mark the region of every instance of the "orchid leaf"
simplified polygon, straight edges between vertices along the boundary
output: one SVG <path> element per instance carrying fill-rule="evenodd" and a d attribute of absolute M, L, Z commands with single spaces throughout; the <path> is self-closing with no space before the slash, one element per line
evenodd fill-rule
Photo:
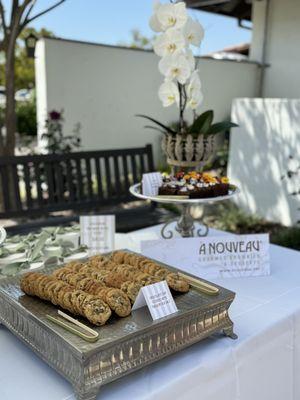
<path fill-rule="evenodd" d="M 202 133 L 203 134 L 207 134 L 212 124 L 214 114 L 213 110 L 209 110 L 199 115 L 196 119 L 190 128 L 190 132 L 194 134 L 198 134 Z"/>
<path fill-rule="evenodd" d="M 238 127 L 238 125 L 229 121 L 223 121 L 223 122 L 212 124 L 207 133 L 208 135 L 215 134 L 229 130 L 231 128 Z"/>
<path fill-rule="evenodd" d="M 153 126 L 147 125 L 143 127 L 146 129 L 150 129 L 155 130 L 164 134 L 166 133 L 164 130 Z"/>
<path fill-rule="evenodd" d="M 164 131 L 165 131 L 172 134 L 176 134 L 176 132 L 174 131 L 169 127 L 150 117 L 145 115 L 139 114 L 138 114 L 135 116 L 147 119 L 152 122 L 164 129 Z"/>

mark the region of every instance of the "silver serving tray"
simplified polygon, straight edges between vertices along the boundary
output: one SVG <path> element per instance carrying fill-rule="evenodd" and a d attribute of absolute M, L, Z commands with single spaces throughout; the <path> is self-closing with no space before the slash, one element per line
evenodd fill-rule
<path fill-rule="evenodd" d="M 25 295 L 20 288 L 20 276 L 14 276 L 0 281 L 0 321 L 14 334 L 22 340 L 45 361 L 52 367 L 70 381 L 79 400 L 95 400 L 101 386 L 163 358 L 207 337 L 214 333 L 221 331 L 228 337 L 237 338 L 233 331 L 233 323 L 228 316 L 228 310 L 235 296 L 233 292 L 216 285 L 220 290 L 217 296 L 206 295 L 193 288 L 186 294 L 175 295 L 175 301 L 179 312 L 173 315 L 154 321 L 145 307 L 132 312 L 128 318 L 113 318 L 103 327 L 91 327 L 99 332 L 100 338 L 96 343 L 89 343 L 47 320 L 46 314 L 57 316 L 57 308 L 51 304 Z M 44 268 L 41 272 L 50 273 L 57 267 Z M 176 271 L 175 268 L 159 263 L 171 270 Z"/>
<path fill-rule="evenodd" d="M 146 200 L 150 200 L 158 203 L 177 204 L 182 204 L 193 205 L 211 203 L 222 201 L 230 199 L 237 194 L 240 193 L 240 189 L 236 186 L 231 183 L 230 186 L 229 193 L 226 195 L 207 198 L 183 199 L 185 198 L 172 197 L 172 195 L 168 196 L 149 196 L 142 193 L 142 183 L 138 183 L 133 185 L 129 189 L 130 193 L 134 196 L 141 199 Z"/>

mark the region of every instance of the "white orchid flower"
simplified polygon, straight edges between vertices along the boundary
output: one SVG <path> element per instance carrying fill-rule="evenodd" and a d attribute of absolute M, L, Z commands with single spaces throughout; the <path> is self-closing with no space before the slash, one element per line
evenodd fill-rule
<path fill-rule="evenodd" d="M 185 52 L 187 60 L 189 63 L 191 70 L 192 71 L 194 71 L 195 67 L 195 58 L 192 51 L 190 49 L 186 49 L 186 52 Z"/>
<path fill-rule="evenodd" d="M 151 29 L 155 32 L 161 32 L 163 31 L 162 26 L 157 17 L 157 12 L 158 10 L 162 5 L 159 0 L 154 0 L 153 5 L 153 10 L 154 12 L 149 21 L 149 25 Z"/>
<path fill-rule="evenodd" d="M 176 52 L 184 49 L 185 45 L 185 40 L 183 35 L 181 31 L 173 28 L 160 35 L 155 39 L 154 44 L 154 50 L 157 55 L 162 57 L 176 53 Z"/>
<path fill-rule="evenodd" d="M 187 22 L 185 25 L 183 29 L 183 33 L 188 44 L 195 45 L 193 46 L 199 47 L 204 36 L 204 30 L 201 24 L 196 20 L 194 20 L 190 17 L 189 16 Z"/>
<path fill-rule="evenodd" d="M 183 28 L 187 21 L 188 17 L 186 5 L 183 1 L 178 3 L 166 4 L 162 4 L 156 9 L 155 13 L 158 21 L 163 31 L 165 31 L 170 28 L 174 28 L 179 29 Z"/>
<path fill-rule="evenodd" d="M 187 102 L 187 107 L 192 109 L 193 110 L 197 109 L 203 101 L 203 95 L 201 91 L 201 89 L 196 89 L 198 90 L 194 90 L 193 93 L 192 97 L 188 97 Z"/>
<path fill-rule="evenodd" d="M 193 110 L 195 110 L 202 104 L 203 100 L 203 95 L 201 91 L 198 96 L 190 99 L 188 99 L 187 106 L 189 108 Z"/>
<path fill-rule="evenodd" d="M 156 15 L 154 14 L 153 14 L 150 19 L 149 21 L 149 25 L 151 29 L 155 32 L 162 32 L 162 28 L 161 25 L 158 20 Z"/>
<path fill-rule="evenodd" d="M 202 103 L 203 99 L 203 95 L 201 91 L 201 87 L 202 87 L 199 75 L 199 71 L 195 70 L 191 75 L 191 77 L 189 83 L 186 87 L 187 101 L 187 107 L 192 109 L 194 110 Z"/>
<path fill-rule="evenodd" d="M 184 53 L 177 53 L 172 55 L 162 58 L 159 63 L 159 70 L 167 79 L 171 80 L 176 79 L 180 84 L 185 84 L 189 78 L 191 74 L 191 69 L 190 64 L 186 57 Z"/>
<path fill-rule="evenodd" d="M 161 86 L 160 86 L 158 94 L 159 94 L 159 97 L 162 102 L 164 107 L 168 107 L 174 104 L 174 103 L 179 104 L 179 92 L 178 87 L 174 82 L 166 80 Z"/>
<path fill-rule="evenodd" d="M 191 75 L 191 77 L 189 83 L 186 88 L 186 92 L 188 97 L 192 98 L 194 95 L 194 93 L 198 93 L 201 89 L 202 86 L 201 83 L 198 70 L 195 70 Z"/>

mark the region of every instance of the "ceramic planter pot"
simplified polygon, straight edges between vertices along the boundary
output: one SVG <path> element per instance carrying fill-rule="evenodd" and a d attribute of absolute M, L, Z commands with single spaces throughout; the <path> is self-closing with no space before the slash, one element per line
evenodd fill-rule
<path fill-rule="evenodd" d="M 167 163 L 173 167 L 188 168 L 201 168 L 215 155 L 216 149 L 214 135 L 205 136 L 201 134 L 194 136 L 190 134 L 168 134 L 170 133 L 164 135 L 161 143 L 163 151 L 167 158 Z"/>

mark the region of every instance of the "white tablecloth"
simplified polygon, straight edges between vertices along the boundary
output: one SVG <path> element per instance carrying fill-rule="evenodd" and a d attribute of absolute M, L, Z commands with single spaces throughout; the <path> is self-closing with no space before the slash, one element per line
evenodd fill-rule
<path fill-rule="evenodd" d="M 300 400 L 300 382 L 299 378 L 300 364 L 300 253 L 271 245 L 271 261 L 272 275 L 267 277 L 223 279 L 215 282 L 236 292 L 237 296 L 231 308 L 231 317 L 235 324 L 235 331 L 239 337 L 236 341 L 226 338 L 209 338 L 191 347 L 102 388 L 97 398 L 105 400 L 153 400 L 177 399 L 184 400 Z M 74 400 L 73 390 L 70 384 L 42 361 L 4 327 L 0 325 L 0 400 Z M 158 237 L 159 227 L 154 227 L 126 236 L 118 235 L 117 241 L 118 247 L 130 246 L 134 250 L 138 249 L 139 239 Z M 214 231 L 211 235 L 221 234 Z"/>

